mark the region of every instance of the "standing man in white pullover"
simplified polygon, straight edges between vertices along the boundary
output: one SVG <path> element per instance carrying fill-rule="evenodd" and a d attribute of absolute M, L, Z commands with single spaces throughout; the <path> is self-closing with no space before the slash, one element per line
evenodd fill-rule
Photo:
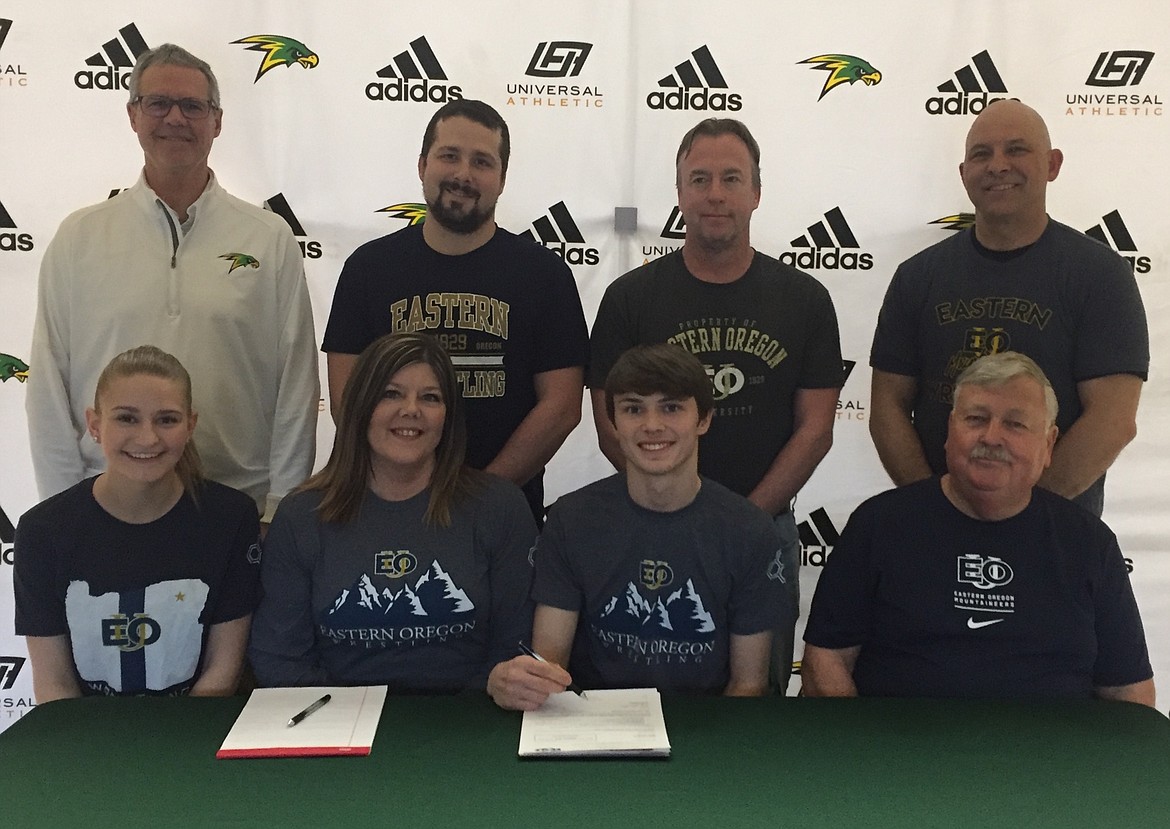
<path fill-rule="evenodd" d="M 208 64 L 171 43 L 142 54 L 130 78 L 129 120 L 145 155 L 143 174 L 134 186 L 112 198 L 68 216 L 45 252 L 40 273 L 27 402 L 32 457 L 40 496 L 44 499 L 104 469 L 102 453 L 86 434 L 84 411 L 92 402 L 97 376 L 111 357 L 131 347 L 151 343 L 177 356 L 193 377 L 194 405 L 200 415 L 197 441 L 209 477 L 252 495 L 261 513 L 269 516 L 281 496 L 308 476 L 313 463 L 319 384 L 312 316 L 299 246 L 283 218 L 226 194 L 208 165 L 208 155 L 222 123 L 218 84 Z"/>

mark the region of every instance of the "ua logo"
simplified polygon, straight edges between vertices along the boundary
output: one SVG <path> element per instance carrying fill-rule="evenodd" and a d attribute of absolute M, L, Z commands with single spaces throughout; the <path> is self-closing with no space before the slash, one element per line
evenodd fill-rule
<path fill-rule="evenodd" d="M 122 652 L 134 652 L 157 641 L 161 635 L 161 626 L 146 613 L 135 613 L 131 620 L 124 614 L 115 614 L 111 617 L 102 620 L 101 625 L 102 645 L 118 647 Z"/>
<path fill-rule="evenodd" d="M 766 574 L 768 579 L 774 581 L 779 580 L 782 584 L 786 582 L 784 571 L 784 567 L 782 559 L 782 549 L 777 549 L 774 559 L 769 566 Z"/>
<path fill-rule="evenodd" d="M 962 583 L 970 584 L 982 590 L 989 590 L 995 587 L 1001 587 L 1011 582 L 1014 575 L 1012 569 L 1003 559 L 993 556 L 983 556 L 974 553 L 958 556 L 958 565 L 957 580 Z"/>
<path fill-rule="evenodd" d="M 417 568 L 417 559 L 407 549 L 397 551 L 381 551 L 375 555 L 375 572 L 393 578 L 399 578 L 405 576 Z"/>
<path fill-rule="evenodd" d="M 640 582 L 649 589 L 656 590 L 671 583 L 674 573 L 666 561 L 642 560 L 640 567 Z"/>

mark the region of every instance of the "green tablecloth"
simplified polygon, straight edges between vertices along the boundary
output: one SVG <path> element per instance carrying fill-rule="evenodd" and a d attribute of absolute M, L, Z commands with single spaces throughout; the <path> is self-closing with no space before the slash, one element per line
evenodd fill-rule
<path fill-rule="evenodd" d="M 1133 705 L 1101 702 L 1042 704 L 870 699 L 856 700 L 665 698 L 664 708 L 673 750 L 670 760 L 519 760 L 516 755 L 521 715 L 498 710 L 484 697 L 388 698 L 370 757 L 215 761 L 214 754 L 242 706 L 243 699 L 84 699 L 41 705 L 0 736 L 0 827 L 29 827 L 322 827 L 662 826 L 679 827 L 895 826 L 1064 827 L 1170 826 L 1170 722 L 1155 711 Z"/>

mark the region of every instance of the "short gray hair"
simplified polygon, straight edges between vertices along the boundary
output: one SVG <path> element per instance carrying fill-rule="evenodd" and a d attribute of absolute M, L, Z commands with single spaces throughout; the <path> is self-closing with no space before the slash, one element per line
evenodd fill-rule
<path fill-rule="evenodd" d="M 1003 386 L 1018 376 L 1026 376 L 1036 381 L 1043 390 L 1049 425 L 1054 425 L 1058 412 L 1058 402 L 1052 385 L 1039 365 L 1029 357 L 1019 352 L 1007 351 L 981 357 L 968 366 L 960 375 L 955 384 L 952 400 L 952 405 L 956 402 L 961 388 L 966 385 L 985 387 L 996 387 Z"/>
<path fill-rule="evenodd" d="M 145 70 L 154 65 L 171 65 L 197 69 L 204 75 L 208 82 L 209 98 L 215 108 L 220 109 L 220 95 L 218 82 L 209 64 L 181 47 L 171 43 L 167 43 L 143 53 L 139 57 L 133 69 L 129 79 L 130 102 L 133 103 L 139 96 L 139 86 L 141 77 Z"/>

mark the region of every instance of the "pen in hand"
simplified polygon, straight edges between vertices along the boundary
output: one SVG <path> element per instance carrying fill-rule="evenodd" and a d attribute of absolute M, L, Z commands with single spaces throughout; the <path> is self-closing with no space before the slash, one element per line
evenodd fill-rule
<path fill-rule="evenodd" d="M 519 647 L 522 652 L 540 662 L 551 664 L 545 659 L 529 647 L 522 642 L 519 642 Z M 571 691 L 583 699 L 587 699 L 585 692 L 575 682 L 570 682 L 566 689 Z"/>
<path fill-rule="evenodd" d="M 331 701 L 331 694 L 326 694 L 314 702 L 306 708 L 289 719 L 286 727 L 292 727 L 297 725 L 310 715 Z"/>

